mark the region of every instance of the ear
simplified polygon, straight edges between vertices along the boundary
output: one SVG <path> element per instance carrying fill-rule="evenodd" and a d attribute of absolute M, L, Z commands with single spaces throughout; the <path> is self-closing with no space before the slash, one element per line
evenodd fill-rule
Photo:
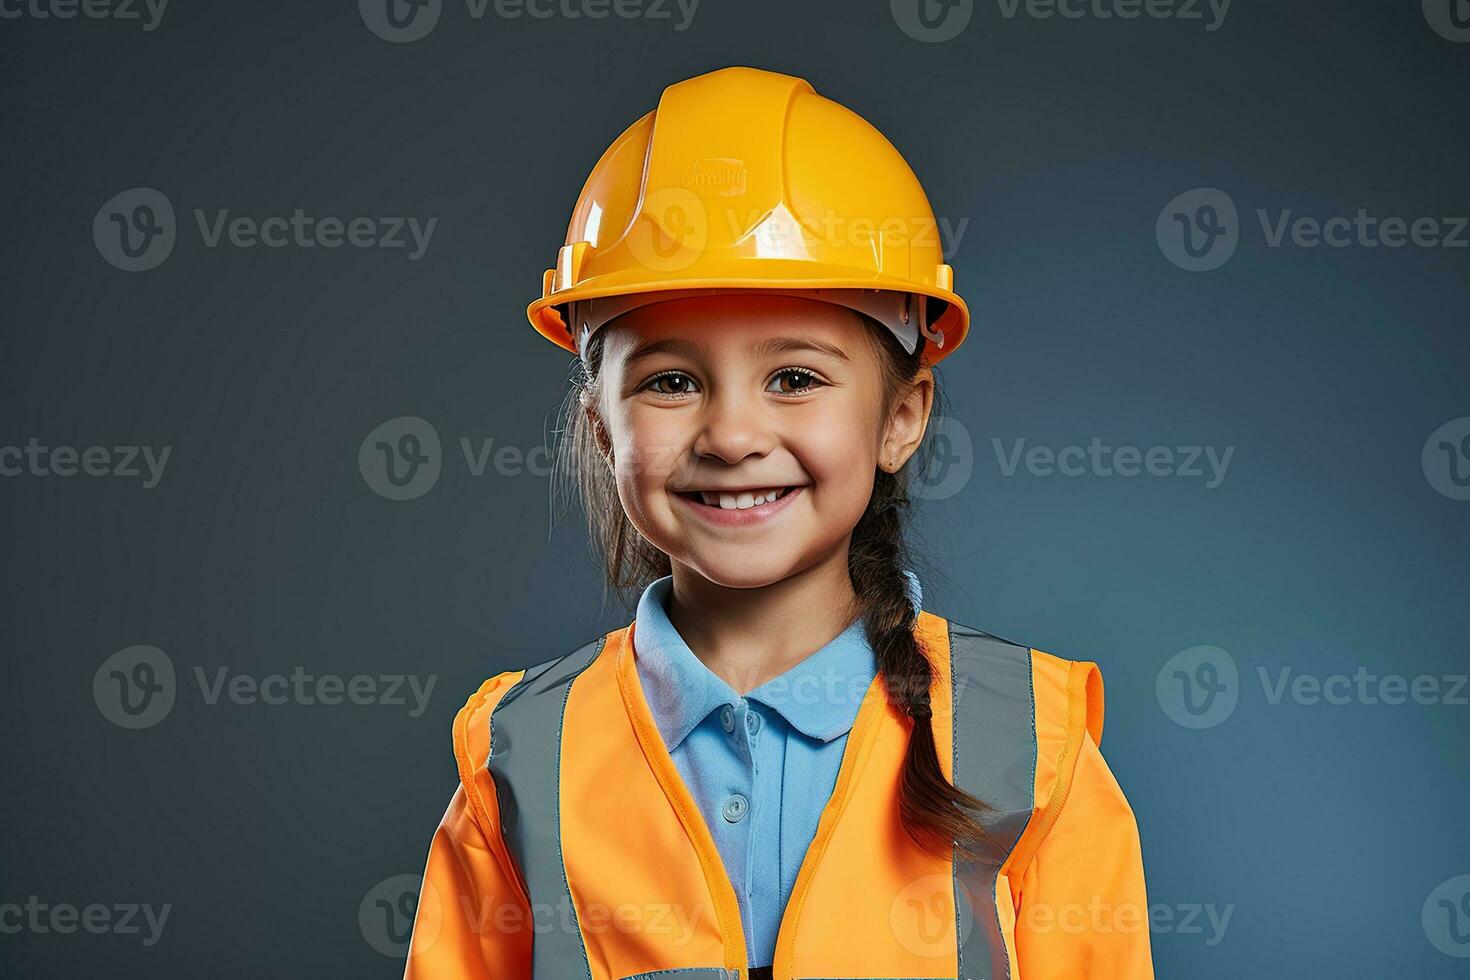
<path fill-rule="evenodd" d="M 593 437 L 594 443 L 599 453 L 611 469 L 613 465 L 611 441 L 602 420 L 595 407 L 583 401 L 581 407 Z"/>
<path fill-rule="evenodd" d="M 922 442 L 930 415 L 935 390 L 932 369 L 926 365 L 918 373 L 898 399 L 890 413 L 879 455 L 879 466 L 887 472 L 897 472 L 910 458 Z"/>

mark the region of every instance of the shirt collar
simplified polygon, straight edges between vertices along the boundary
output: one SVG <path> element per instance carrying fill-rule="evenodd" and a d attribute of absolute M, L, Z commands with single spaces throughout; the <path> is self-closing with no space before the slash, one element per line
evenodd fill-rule
<path fill-rule="evenodd" d="M 723 705 L 738 705 L 741 695 L 700 661 L 673 626 L 666 613 L 673 577 L 669 574 L 648 584 L 641 596 L 636 609 L 633 641 L 636 665 L 649 706 L 670 753 L 711 713 Z M 809 737 L 828 742 L 849 731 L 878 667 L 860 617 L 830 642 L 777 677 L 771 678 L 746 695 L 779 713 L 790 725 Z M 922 609 L 922 591 L 916 575 L 904 569 L 914 610 Z"/>

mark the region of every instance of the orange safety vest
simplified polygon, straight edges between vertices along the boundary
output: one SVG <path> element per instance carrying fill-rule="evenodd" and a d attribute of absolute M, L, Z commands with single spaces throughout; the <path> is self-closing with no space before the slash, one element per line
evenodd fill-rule
<path fill-rule="evenodd" d="M 1153 980 L 1139 836 L 1132 811 L 1098 750 L 1104 711 L 1102 678 L 1095 662 L 1065 660 L 926 613 L 919 614 L 914 633 L 935 668 L 931 699 L 939 759 L 948 779 L 996 807 L 984 824 L 999 848 L 971 863 L 920 849 L 902 830 L 895 798 L 912 719 L 888 702 L 881 673 L 867 690 L 844 750 L 838 777 L 783 913 L 771 976 L 776 980 L 816 978 L 945 978 L 971 980 Z M 709 829 L 664 745 L 634 669 L 633 622 L 556 659 L 489 678 L 458 714 L 452 732 L 460 782 L 431 844 L 405 974 L 406 980 L 744 980 L 750 969 L 738 903 Z"/>

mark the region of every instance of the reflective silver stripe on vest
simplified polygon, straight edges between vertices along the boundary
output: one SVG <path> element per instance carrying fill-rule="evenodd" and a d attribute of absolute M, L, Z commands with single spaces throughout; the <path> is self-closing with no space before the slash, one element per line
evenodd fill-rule
<path fill-rule="evenodd" d="M 955 785 L 995 807 L 982 821 L 996 845 L 986 847 L 976 861 L 954 861 L 958 949 L 958 976 L 1002 980 L 1010 977 L 1008 958 L 994 898 L 998 871 L 1020 837 L 1033 811 L 1036 756 L 1033 683 L 1029 648 L 953 622 L 949 624 L 954 731 L 953 768 Z"/>
<path fill-rule="evenodd" d="M 530 668 L 493 709 L 490 720 L 490 751 L 487 766 L 496 786 L 503 839 L 526 879 L 534 930 L 532 949 L 532 980 L 570 980 L 575 977 L 592 978 L 583 937 L 567 883 L 561 850 L 559 800 L 562 722 L 572 681 L 596 659 L 606 641 L 606 635 L 566 655 Z"/>
<path fill-rule="evenodd" d="M 623 978 L 621 980 L 741 980 L 741 971 L 719 967 L 708 968 L 678 968 L 638 974 Z"/>

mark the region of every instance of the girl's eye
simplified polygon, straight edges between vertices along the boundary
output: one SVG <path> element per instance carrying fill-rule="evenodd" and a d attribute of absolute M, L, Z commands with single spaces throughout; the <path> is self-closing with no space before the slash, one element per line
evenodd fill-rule
<path fill-rule="evenodd" d="M 823 383 L 814 373 L 798 368 L 789 368 L 779 371 L 774 377 L 772 383 L 779 386 L 782 378 L 791 379 L 791 384 L 789 388 L 783 386 L 777 389 L 780 394 L 801 394 L 814 390 Z"/>
<path fill-rule="evenodd" d="M 645 383 L 644 387 L 652 389 L 655 393 L 669 397 L 679 397 L 689 394 L 694 388 L 694 381 L 689 375 L 676 371 L 668 371 L 655 376 Z"/>

